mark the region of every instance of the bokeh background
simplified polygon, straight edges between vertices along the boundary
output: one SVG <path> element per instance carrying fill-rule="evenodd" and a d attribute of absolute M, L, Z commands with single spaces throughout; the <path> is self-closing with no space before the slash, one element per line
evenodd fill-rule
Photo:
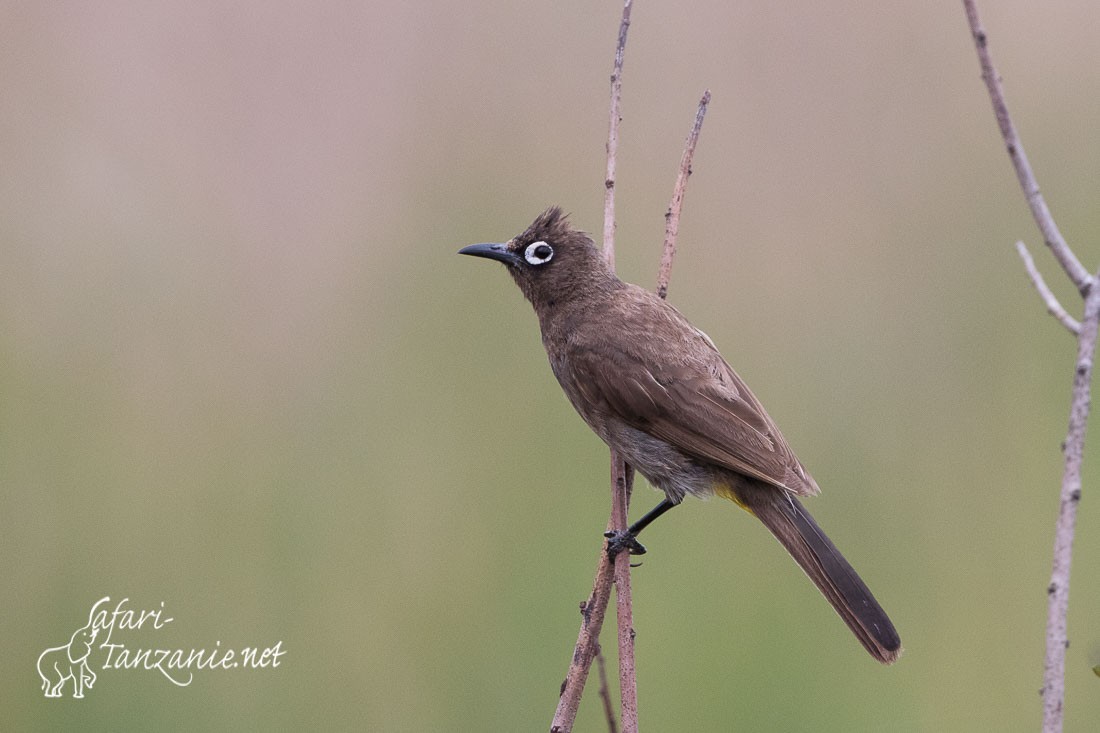
<path fill-rule="evenodd" d="M 454 256 L 464 243 L 509 239 L 550 203 L 562 204 L 582 229 L 600 232 L 608 82 L 620 3 L 202 2 L 3 3 L 0 7 L 0 444 L 1 728 L 5 730 L 538 730 L 547 728 L 571 651 L 608 511 L 607 452 L 561 396 L 546 363 L 532 312 L 499 266 Z M 723 501 L 690 502 L 646 533 L 651 553 L 634 576 L 641 723 L 646 730 L 903 731 L 1037 730 L 1046 598 L 1074 342 L 1043 310 L 1012 247 L 1022 237 L 1071 311 L 1080 308 L 1037 236 L 997 134 L 960 3 L 638 3 L 626 57 L 619 187 L 619 269 L 624 278 L 651 286 L 680 149 L 703 89 L 714 92 L 686 202 L 669 299 L 710 335 L 766 404 L 825 492 L 809 506 L 893 615 L 908 652 L 892 669 L 874 664 L 771 537 Z M 1091 1 L 982 3 L 1016 120 L 1056 218 L 1088 267 L 1099 262 L 1100 15 Z M 175 687 L 154 670 L 103 670 L 85 700 L 45 700 L 34 665 L 42 649 L 64 643 L 101 596 L 173 617 L 166 629 L 116 632 L 131 648 L 283 647 L 278 670 L 198 670 L 190 687 Z M 1067 666 L 1067 729 L 1092 730 L 1100 716 L 1100 517 L 1093 429 L 1077 534 Z M 577 730 L 604 731 L 594 685 L 584 701 Z M 635 515 L 659 498 L 641 483 Z"/>

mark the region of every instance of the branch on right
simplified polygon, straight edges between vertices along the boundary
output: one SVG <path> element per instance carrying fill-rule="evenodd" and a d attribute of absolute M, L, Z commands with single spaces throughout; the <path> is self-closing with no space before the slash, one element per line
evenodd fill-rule
<path fill-rule="evenodd" d="M 1024 148 L 1008 110 L 1001 78 L 993 64 L 988 36 L 983 26 L 974 0 L 962 0 L 982 72 L 1002 137 L 1033 218 L 1046 245 L 1083 300 L 1081 321 L 1074 319 L 1059 302 L 1047 285 L 1026 246 L 1018 241 L 1017 249 L 1029 278 L 1039 293 L 1047 309 L 1077 340 L 1077 355 L 1072 381 L 1068 430 L 1063 446 L 1064 462 L 1055 532 L 1051 578 L 1047 587 L 1048 607 L 1043 683 L 1040 691 L 1043 704 L 1043 733 L 1060 733 L 1063 729 L 1065 686 L 1065 660 L 1068 643 L 1067 620 L 1071 560 L 1077 513 L 1082 491 L 1081 470 L 1091 397 L 1091 380 L 1100 316 L 1100 287 L 1094 287 L 1100 274 L 1093 275 L 1083 266 L 1062 235 L 1039 188 Z"/>

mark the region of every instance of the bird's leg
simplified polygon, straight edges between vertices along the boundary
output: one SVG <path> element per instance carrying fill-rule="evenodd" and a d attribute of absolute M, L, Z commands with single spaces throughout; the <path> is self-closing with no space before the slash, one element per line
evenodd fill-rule
<path fill-rule="evenodd" d="M 603 534 L 608 539 L 607 548 L 608 560 L 613 562 L 617 554 L 625 550 L 632 555 L 641 555 L 648 551 L 635 537 L 646 527 L 659 517 L 679 503 L 666 498 L 637 521 L 630 525 L 628 529 L 608 531 Z"/>

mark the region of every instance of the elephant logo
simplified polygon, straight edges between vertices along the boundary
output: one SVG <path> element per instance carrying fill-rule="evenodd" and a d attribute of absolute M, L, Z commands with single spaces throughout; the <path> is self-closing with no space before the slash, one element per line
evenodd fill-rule
<path fill-rule="evenodd" d="M 72 698 L 84 698 L 84 689 L 93 687 L 97 677 L 89 666 L 88 661 L 94 641 L 99 629 L 93 626 L 93 621 L 91 613 L 87 625 L 76 630 L 68 644 L 46 649 L 40 656 L 37 663 L 37 668 L 42 681 L 42 689 L 46 697 L 57 698 L 62 696 L 62 690 L 67 680 L 72 680 Z"/>

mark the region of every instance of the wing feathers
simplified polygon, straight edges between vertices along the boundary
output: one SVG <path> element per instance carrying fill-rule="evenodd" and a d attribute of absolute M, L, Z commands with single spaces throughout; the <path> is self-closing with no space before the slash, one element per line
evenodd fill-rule
<path fill-rule="evenodd" d="M 569 378 L 589 403 L 589 409 L 603 410 L 636 428 L 672 444 L 684 452 L 801 495 L 817 494 L 819 489 L 754 395 L 705 337 L 668 306 L 674 316 L 663 324 L 673 332 L 645 337 L 628 329 L 615 335 L 614 349 L 604 344 L 587 346 L 573 342 L 568 359 Z M 647 342 L 684 347 L 673 352 L 657 355 L 641 352 Z M 600 355 L 614 354 L 614 363 L 604 363 Z"/>

